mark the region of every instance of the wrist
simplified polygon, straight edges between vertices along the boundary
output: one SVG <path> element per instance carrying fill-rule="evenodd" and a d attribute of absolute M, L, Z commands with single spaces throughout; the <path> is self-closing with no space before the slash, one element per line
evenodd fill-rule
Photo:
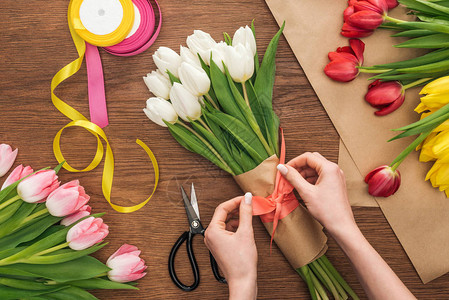
<path fill-rule="evenodd" d="M 341 248 L 346 253 L 355 247 L 357 248 L 363 245 L 366 240 L 363 234 L 355 223 L 353 226 L 342 227 L 331 232 L 330 232 L 333 237 Z"/>
<path fill-rule="evenodd" d="M 257 275 L 249 275 L 242 279 L 231 279 L 228 281 L 229 289 L 229 300 L 238 300 L 256 299 L 257 295 Z"/>

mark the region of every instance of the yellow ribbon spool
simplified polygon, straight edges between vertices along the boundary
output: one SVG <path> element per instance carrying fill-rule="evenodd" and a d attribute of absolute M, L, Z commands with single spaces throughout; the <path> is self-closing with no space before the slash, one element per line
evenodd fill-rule
<path fill-rule="evenodd" d="M 65 128 L 76 126 L 86 129 L 97 138 L 97 148 L 96 153 L 92 161 L 86 168 L 79 170 L 72 167 L 66 162 L 63 164 L 63 168 L 71 172 L 86 172 L 95 168 L 102 161 L 104 150 L 102 139 L 106 144 L 106 150 L 102 181 L 102 190 L 105 198 L 114 210 L 123 213 L 128 213 L 133 212 L 141 208 L 150 200 L 157 188 L 159 177 L 159 170 L 156 158 L 151 150 L 141 141 L 137 138 L 136 143 L 142 147 L 149 157 L 153 166 L 155 177 L 154 187 L 150 196 L 144 201 L 136 205 L 127 207 L 114 204 L 111 201 L 111 195 L 114 167 L 114 162 L 113 153 L 106 135 L 104 131 L 97 125 L 91 122 L 82 114 L 55 95 L 54 91 L 58 85 L 66 79 L 75 74 L 81 67 L 86 48 L 85 41 L 78 35 L 71 22 L 72 10 L 80 7 L 71 4 L 81 2 L 83 0 L 71 0 L 69 6 L 68 15 L 69 27 L 71 35 L 78 53 L 79 57 L 59 70 L 52 79 L 51 84 L 51 97 L 53 105 L 63 114 L 73 121 L 63 127 L 56 135 L 53 142 L 53 150 L 56 158 L 59 163 L 65 161 L 64 157 L 60 148 L 60 138 L 62 133 Z M 122 2 L 127 2 L 124 0 L 119 0 Z"/>
<path fill-rule="evenodd" d="M 85 0 L 74 0 L 70 2 L 69 11 L 69 21 L 78 35 L 85 41 L 95 46 L 104 47 L 115 45 L 124 40 L 131 30 L 134 22 L 134 7 L 131 0 L 119 0 L 123 10 L 123 17 L 118 27 L 110 33 L 102 35 L 95 34 L 86 29 L 81 20 L 80 13 L 80 8 L 84 1 Z M 102 11 L 100 12 L 104 13 L 106 12 Z"/>

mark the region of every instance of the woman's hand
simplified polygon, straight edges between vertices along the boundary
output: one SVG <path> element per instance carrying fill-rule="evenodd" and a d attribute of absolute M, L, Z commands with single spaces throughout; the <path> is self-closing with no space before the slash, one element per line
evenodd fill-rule
<path fill-rule="evenodd" d="M 243 197 L 237 197 L 221 204 L 217 207 L 210 223 L 205 233 L 205 243 L 211 252 L 228 282 L 230 293 L 230 299 L 256 299 L 257 291 L 257 251 L 255 243 L 252 222 L 252 195 L 248 193 Z"/>
<path fill-rule="evenodd" d="M 316 152 L 312 153 L 308 152 L 301 155 L 293 159 L 285 165 L 278 165 L 278 169 L 285 178 L 294 186 L 305 203 L 310 213 L 333 235 L 338 235 L 352 230 L 357 228 L 350 205 L 348 200 L 345 179 L 343 172 L 336 164 L 326 159 L 320 154 Z"/>

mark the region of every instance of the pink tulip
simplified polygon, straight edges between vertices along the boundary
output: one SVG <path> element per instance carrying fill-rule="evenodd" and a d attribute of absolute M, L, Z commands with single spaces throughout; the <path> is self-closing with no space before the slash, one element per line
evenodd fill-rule
<path fill-rule="evenodd" d="M 66 217 L 62 220 L 60 221 L 61 225 L 68 226 L 74 223 L 80 219 L 90 215 L 91 211 L 91 207 L 89 205 L 85 205 L 78 210 L 78 211 L 71 214 Z"/>
<path fill-rule="evenodd" d="M 135 281 L 145 276 L 146 274 L 144 271 L 147 267 L 144 260 L 139 257 L 141 251 L 138 250 L 138 248 L 132 245 L 124 244 L 113 254 L 109 258 L 106 263 L 107 266 L 112 269 L 108 274 L 109 279 L 113 281 L 122 283 L 126 282 Z"/>
<path fill-rule="evenodd" d="M 370 195 L 375 196 L 387 197 L 393 194 L 397 191 L 399 187 L 401 182 L 401 178 L 399 170 L 393 170 L 390 166 L 384 165 L 373 170 L 365 177 L 365 181 L 368 185 L 368 191 Z"/>
<path fill-rule="evenodd" d="M 74 250 L 83 250 L 88 248 L 92 246 L 97 243 L 101 242 L 109 233 L 107 225 L 103 223 L 103 219 L 99 218 L 90 217 L 74 225 L 68 232 L 66 238 L 70 248 Z"/>
<path fill-rule="evenodd" d="M 23 167 L 23 165 L 19 165 L 12 171 L 3 184 L 2 188 L 1 186 L 1 190 L 2 190 L 13 183 L 21 179 L 34 172 L 32 168 L 29 166 Z"/>
<path fill-rule="evenodd" d="M 43 202 L 48 195 L 59 186 L 60 182 L 56 179 L 59 179 L 54 170 L 43 170 L 35 173 L 26 178 L 18 184 L 17 189 L 18 194 L 22 200 L 31 203 L 39 202 Z"/>
<path fill-rule="evenodd" d="M 11 146 L 6 144 L 1 144 L 0 147 L 0 177 L 4 176 L 9 170 L 13 164 L 16 158 L 18 151 L 16 148 L 13 152 Z"/>
<path fill-rule="evenodd" d="M 86 194 L 84 188 L 80 186 L 78 180 L 74 180 L 64 184 L 58 188 L 53 191 L 48 197 L 46 201 L 46 206 L 50 214 L 54 216 L 60 217 L 69 215 L 76 212 L 89 201 L 90 197 Z"/>

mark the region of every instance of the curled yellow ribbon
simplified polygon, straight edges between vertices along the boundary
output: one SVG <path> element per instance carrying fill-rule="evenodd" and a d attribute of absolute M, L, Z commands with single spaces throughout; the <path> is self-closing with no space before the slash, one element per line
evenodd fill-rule
<path fill-rule="evenodd" d="M 79 112 L 55 95 L 54 91 L 59 84 L 77 72 L 81 67 L 86 49 L 85 41 L 76 33 L 70 20 L 72 2 L 77 0 L 71 0 L 68 11 L 69 25 L 70 32 L 79 56 L 79 57 L 59 70 L 52 79 L 51 84 L 51 97 L 53 105 L 63 114 L 72 121 L 59 130 L 54 139 L 53 144 L 53 149 L 56 159 L 60 163 L 65 160 L 60 147 L 60 138 L 62 133 L 65 128 L 76 126 L 86 129 L 97 138 L 97 148 L 95 156 L 89 165 L 81 170 L 76 169 L 72 167 L 66 162 L 63 164 L 63 168 L 71 172 L 86 172 L 95 168 L 102 160 L 105 151 L 102 142 L 102 138 L 106 144 L 106 150 L 102 181 L 102 190 L 105 198 L 114 210 L 123 213 L 128 213 L 133 212 L 141 208 L 150 200 L 157 188 L 159 177 L 159 170 L 156 158 L 148 146 L 138 139 L 136 141 L 145 151 L 148 155 L 152 163 L 155 176 L 155 181 L 153 190 L 150 196 L 144 201 L 136 205 L 127 207 L 114 204 L 111 201 L 111 195 L 114 167 L 114 162 L 113 153 L 106 135 L 104 131 L 97 125 L 91 122 Z"/>

